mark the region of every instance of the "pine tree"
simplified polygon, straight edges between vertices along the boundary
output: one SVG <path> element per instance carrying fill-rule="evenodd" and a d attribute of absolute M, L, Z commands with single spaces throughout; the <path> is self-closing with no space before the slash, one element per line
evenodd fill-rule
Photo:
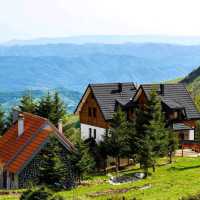
<path fill-rule="evenodd" d="M 66 185 L 66 181 L 68 178 L 69 174 L 69 170 L 70 170 L 64 161 L 64 159 L 61 159 L 62 155 L 62 149 L 60 144 L 57 140 L 56 138 L 52 137 L 51 136 L 49 142 L 44 150 L 43 149 L 41 155 L 42 164 L 39 169 L 40 170 L 40 174 L 39 178 L 40 184 L 44 184 L 50 186 L 56 187 L 56 186 L 61 188 L 65 186 Z"/>
<path fill-rule="evenodd" d="M 73 154 L 68 155 L 68 159 L 69 159 L 73 168 L 73 170 L 78 182 L 80 182 L 81 179 L 83 179 L 83 177 L 93 171 L 95 166 L 95 162 L 89 151 L 89 147 L 80 139 L 80 140 L 76 142 L 75 146 L 76 150 Z"/>
<path fill-rule="evenodd" d="M 200 121 L 197 121 L 196 125 L 195 136 L 195 141 L 198 143 L 200 143 Z"/>
<path fill-rule="evenodd" d="M 174 131 L 170 130 L 168 130 L 168 149 L 169 163 L 172 163 L 172 160 L 173 154 L 178 147 L 178 139 L 177 135 Z"/>
<path fill-rule="evenodd" d="M 162 156 L 166 155 L 167 151 L 167 145 L 168 131 L 165 127 L 166 125 L 164 119 L 164 115 L 162 111 L 161 102 L 161 101 L 156 92 L 156 90 L 152 90 L 151 94 L 150 95 L 150 100 L 147 105 L 149 110 L 148 111 L 151 115 L 152 113 L 152 118 L 147 126 L 147 133 L 149 141 L 151 148 L 151 158 L 153 170 L 154 172 L 155 170 L 156 159 L 160 156 Z"/>
<path fill-rule="evenodd" d="M 60 95 L 56 92 L 52 94 L 49 92 L 48 91 L 47 95 L 43 96 L 40 100 L 38 104 L 38 106 L 36 112 L 38 115 L 49 119 L 55 126 L 57 126 L 60 119 L 62 119 L 66 114 L 66 108 L 64 103 L 59 96 Z"/>
<path fill-rule="evenodd" d="M 161 102 L 156 92 L 156 89 L 153 88 L 150 94 L 150 97 L 148 101 L 144 106 L 145 107 L 137 109 L 136 114 L 136 123 L 135 128 L 136 126 L 135 146 L 137 150 L 138 154 L 138 158 L 142 168 L 144 168 L 147 176 L 148 174 L 148 169 L 149 167 L 153 167 L 154 172 L 155 170 L 156 158 L 165 155 L 167 151 L 167 135 L 168 133 L 166 127 L 165 129 L 164 114 L 162 113 Z"/>
<path fill-rule="evenodd" d="M 49 119 L 51 115 L 53 105 L 52 98 L 50 92 L 48 92 L 45 96 L 41 97 L 41 99 L 39 101 L 38 106 L 36 112 L 38 115 Z"/>
<path fill-rule="evenodd" d="M 5 130 L 5 115 L 4 117 L 5 114 L 1 105 L 0 106 L 0 136 L 2 136 L 4 134 Z"/>
<path fill-rule="evenodd" d="M 26 112 L 33 113 L 33 115 L 36 111 L 36 103 L 32 97 L 30 92 L 30 94 L 28 95 L 26 95 L 21 98 L 19 108 L 22 112 Z"/>
<path fill-rule="evenodd" d="M 52 99 L 52 106 L 50 118 L 51 122 L 55 124 L 56 126 L 61 118 L 62 120 L 63 118 L 66 114 L 67 111 L 66 110 L 65 104 L 61 99 L 58 93 L 59 92 L 55 92 Z"/>
<path fill-rule="evenodd" d="M 144 169 L 146 176 L 148 176 L 148 168 L 153 165 L 152 164 L 151 155 L 152 147 L 149 139 L 149 135 L 147 133 L 147 126 L 149 117 L 147 112 L 142 108 L 140 108 L 136 109 L 136 115 L 135 130 L 135 134 L 133 136 L 131 145 L 133 149 L 134 148 L 136 149 L 132 151 L 135 151 L 137 155 L 137 160 L 140 164 L 140 167 Z"/>
<path fill-rule="evenodd" d="M 105 133 L 103 141 L 106 148 L 105 150 L 107 153 L 109 155 L 115 158 L 116 162 L 116 171 L 118 171 L 120 163 L 120 155 L 123 155 L 126 147 L 125 142 L 126 144 L 127 128 L 127 121 L 125 113 L 120 109 L 122 108 L 118 108 L 116 112 L 114 114 L 112 120 L 110 124 L 110 128 L 108 133 Z"/>

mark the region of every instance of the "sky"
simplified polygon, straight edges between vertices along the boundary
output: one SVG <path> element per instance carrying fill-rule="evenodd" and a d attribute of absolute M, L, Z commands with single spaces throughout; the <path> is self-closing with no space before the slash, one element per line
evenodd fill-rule
<path fill-rule="evenodd" d="M 44 37 L 62 37 L 82 35 L 162 35 L 185 36 L 200 36 L 200 0 L 0 0 L 0 11 L 1 15 L 0 20 L 0 42 L 1 42 L 13 39 L 28 39 Z"/>

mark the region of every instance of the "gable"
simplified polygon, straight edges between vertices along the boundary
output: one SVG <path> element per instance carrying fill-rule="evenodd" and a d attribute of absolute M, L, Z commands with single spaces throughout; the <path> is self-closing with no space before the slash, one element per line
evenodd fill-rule
<path fill-rule="evenodd" d="M 0 138 L 0 161 L 2 164 L 3 168 L 14 173 L 16 173 L 22 169 L 34 156 L 48 140 L 50 134 L 53 134 L 60 142 L 64 147 L 70 151 L 74 150 L 73 144 L 68 141 L 63 134 L 59 133 L 58 129 L 50 123 L 47 119 L 34 115 L 27 113 L 23 113 L 24 117 L 24 133 L 18 137 L 18 122 L 14 123 L 12 127 Z"/>
<path fill-rule="evenodd" d="M 132 83 L 106 83 L 104 84 L 91 84 L 88 86 L 75 111 L 75 114 L 79 114 L 87 98 L 88 94 L 92 91 L 100 110 L 105 120 L 111 120 L 115 111 L 116 106 L 116 102 L 120 102 L 124 105 L 125 105 L 132 99 L 135 94 L 136 90 L 135 85 Z"/>
<path fill-rule="evenodd" d="M 185 84 L 162 84 L 163 86 L 163 93 L 164 94 L 160 95 L 161 99 L 162 102 L 174 108 L 183 108 L 185 111 L 187 119 L 200 119 L 200 114 L 197 110 L 191 96 L 190 95 L 184 85 Z M 148 98 L 153 87 L 157 86 L 157 88 L 159 88 L 159 84 L 145 84 L 141 86 L 143 89 L 147 97 Z M 159 95 L 159 91 L 158 89 L 158 93 Z"/>
<path fill-rule="evenodd" d="M 91 89 L 90 92 L 85 100 L 79 113 L 80 121 L 82 123 L 88 124 L 104 128 L 107 128 L 108 126 L 108 124 L 105 119 L 101 111 L 97 101 Z M 95 117 L 94 114 L 94 108 L 95 110 Z M 90 114 L 88 113 L 91 112 Z"/>

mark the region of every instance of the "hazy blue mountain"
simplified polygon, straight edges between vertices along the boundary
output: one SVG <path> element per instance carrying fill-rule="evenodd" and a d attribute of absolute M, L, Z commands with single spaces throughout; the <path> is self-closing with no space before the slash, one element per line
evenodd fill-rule
<path fill-rule="evenodd" d="M 4 107 L 5 111 L 9 111 L 9 109 L 13 107 L 18 105 L 22 96 L 25 95 L 30 94 L 30 91 L 24 90 L 26 91 L 20 91 L 4 92 L 0 92 L 0 104 Z M 80 99 L 81 94 L 78 92 L 73 91 L 63 88 L 59 88 L 55 90 L 57 90 L 62 98 L 66 104 L 67 109 L 69 112 L 73 112 Z M 32 97 L 37 99 L 45 94 L 46 93 L 48 92 L 44 90 L 32 90 L 31 93 Z M 52 91 L 51 89 L 50 93 Z"/>
<path fill-rule="evenodd" d="M 29 90 L 38 90 L 42 92 L 44 90 L 58 88 L 67 88 L 69 91 L 66 95 L 66 99 L 73 91 L 83 92 L 88 83 L 107 82 L 122 82 L 131 81 L 141 83 L 159 82 L 165 80 L 170 80 L 185 76 L 200 64 L 200 45 L 193 46 L 189 45 L 155 44 L 151 43 L 141 44 L 126 43 L 128 44 L 84 44 L 80 45 L 76 44 L 60 44 L 12 46 L 0 46 L 0 92 L 12 97 L 12 92 L 20 91 Z M 79 101 L 72 99 L 71 103 L 74 105 Z"/>
<path fill-rule="evenodd" d="M 147 35 L 86 35 L 84 36 L 77 36 L 58 38 L 39 38 L 27 40 L 12 40 L 4 43 L 4 45 L 10 46 L 13 45 L 31 45 L 52 44 L 64 43 L 83 44 L 88 43 L 113 44 L 134 43 L 150 43 L 148 42 L 155 43 L 167 43 L 174 44 L 191 45 L 195 45 L 200 44 L 200 37 L 196 36 L 177 36 Z"/>

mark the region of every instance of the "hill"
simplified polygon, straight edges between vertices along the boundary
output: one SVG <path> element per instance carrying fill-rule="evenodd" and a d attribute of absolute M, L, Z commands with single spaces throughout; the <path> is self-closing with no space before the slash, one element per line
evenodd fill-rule
<path fill-rule="evenodd" d="M 194 66 L 198 66 L 200 62 L 200 58 L 199 54 L 200 50 L 200 46 L 191 46 L 160 44 L 152 44 L 148 43 L 144 44 L 133 44 L 85 44 L 81 45 L 73 44 L 64 44 L 12 46 L 0 46 L 0 78 L 1 76 L 0 85 L 1 91 L 20 91 L 28 89 L 49 89 L 61 87 L 82 92 L 83 90 L 89 82 L 108 82 L 131 81 L 139 83 L 150 82 L 161 82 L 159 81 L 174 79 L 178 77 L 183 77 L 193 70 Z"/>
<path fill-rule="evenodd" d="M 190 73 L 183 79 L 180 82 L 187 84 L 190 91 L 192 92 L 193 96 L 200 95 L 200 67 L 197 68 Z"/>
<path fill-rule="evenodd" d="M 19 104 L 19 102 L 22 96 L 29 94 L 30 94 L 30 91 L 27 91 L 26 89 L 26 91 L 0 92 L 0 103 L 6 111 L 9 111 L 9 109 Z M 67 109 L 69 112 L 73 112 L 81 96 L 79 92 L 77 92 L 62 88 L 55 89 L 57 90 L 64 101 L 67 107 Z M 48 92 L 44 90 L 32 90 L 31 93 L 32 97 L 37 99 L 45 94 L 46 93 Z M 50 93 L 52 91 L 51 89 Z"/>
<path fill-rule="evenodd" d="M 195 45 L 200 44 L 200 37 L 196 36 L 175 36 L 155 35 L 86 35 L 82 36 L 73 36 L 57 38 L 39 38 L 27 40 L 11 40 L 7 42 L 3 43 L 3 44 L 8 46 L 15 45 L 32 45 L 51 44 L 66 43 L 81 44 L 90 43 L 109 44 L 113 44 L 134 43 L 150 43 L 148 42 L 155 43 L 164 43 L 188 45 Z"/>

